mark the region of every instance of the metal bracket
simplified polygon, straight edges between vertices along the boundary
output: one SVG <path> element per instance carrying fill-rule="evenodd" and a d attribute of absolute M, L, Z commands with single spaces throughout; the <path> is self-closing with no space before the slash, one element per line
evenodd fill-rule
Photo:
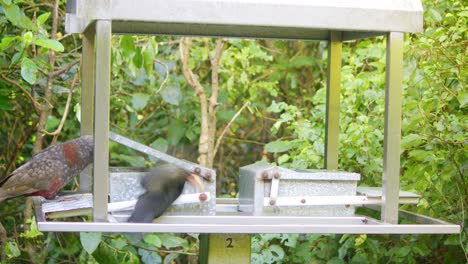
<path fill-rule="evenodd" d="M 275 205 L 276 202 L 278 198 L 279 187 L 279 183 L 280 179 L 279 174 L 275 174 L 275 175 L 272 179 L 271 183 L 271 187 L 269 203 L 271 205 Z"/>

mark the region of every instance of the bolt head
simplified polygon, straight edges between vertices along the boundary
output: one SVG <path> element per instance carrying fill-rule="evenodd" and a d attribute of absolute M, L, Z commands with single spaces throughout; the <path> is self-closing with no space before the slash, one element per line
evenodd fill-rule
<path fill-rule="evenodd" d="M 280 174 L 277 172 L 274 173 L 274 178 L 277 179 L 281 178 L 280 177 Z"/>
<path fill-rule="evenodd" d="M 199 174 L 200 174 L 201 170 L 199 167 L 197 167 L 194 169 L 194 173 Z"/>
<path fill-rule="evenodd" d="M 199 201 L 202 201 L 203 202 L 207 200 L 208 198 L 208 197 L 205 193 L 201 193 L 199 196 Z"/>
<path fill-rule="evenodd" d="M 275 205 L 276 201 L 272 200 L 270 200 L 269 203 L 271 205 Z"/>
<path fill-rule="evenodd" d="M 205 177 L 207 180 L 211 180 L 212 176 L 211 172 L 207 172 L 205 175 Z"/>
<path fill-rule="evenodd" d="M 262 176 L 263 179 L 268 179 L 268 172 L 267 171 L 263 171 L 261 176 Z"/>
<path fill-rule="evenodd" d="M 306 200 L 305 199 L 301 199 L 301 203 L 304 204 L 306 203 Z"/>

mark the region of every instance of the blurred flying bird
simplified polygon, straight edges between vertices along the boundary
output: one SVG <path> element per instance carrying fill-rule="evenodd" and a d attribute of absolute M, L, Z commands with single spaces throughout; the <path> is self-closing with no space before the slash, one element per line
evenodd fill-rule
<path fill-rule="evenodd" d="M 150 173 L 141 180 L 141 184 L 145 191 L 138 199 L 133 212 L 127 222 L 140 223 L 151 223 L 153 219 L 161 216 L 174 201 L 181 195 L 186 181 L 189 182 L 198 192 L 203 186 L 203 182 L 200 176 L 190 173 L 183 169 L 171 164 L 166 164 L 162 165 L 156 166 L 150 170 Z"/>

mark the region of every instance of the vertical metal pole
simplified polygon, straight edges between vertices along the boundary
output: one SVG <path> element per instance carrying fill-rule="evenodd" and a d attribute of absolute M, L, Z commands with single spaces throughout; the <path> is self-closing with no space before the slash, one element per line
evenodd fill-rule
<path fill-rule="evenodd" d="M 109 176 L 109 120 L 110 88 L 111 54 L 111 20 L 96 20 L 96 53 L 95 76 L 96 80 L 94 89 L 95 93 L 95 105 L 94 118 L 95 116 L 94 133 L 95 144 L 94 151 L 94 170 L 93 193 L 93 221 L 107 221 L 108 186 Z"/>
<path fill-rule="evenodd" d="M 81 72 L 82 76 L 81 99 L 81 129 L 80 131 L 81 135 L 92 135 L 94 128 L 94 80 L 95 44 L 95 36 L 96 32 L 95 25 L 90 25 L 83 34 L 82 49 L 82 61 Z M 92 174 L 91 167 L 87 167 L 80 175 L 79 181 L 80 185 L 79 190 L 81 192 L 91 192 L 91 176 Z"/>
<path fill-rule="evenodd" d="M 403 33 L 397 32 L 391 32 L 387 35 L 386 54 L 386 76 L 385 99 L 385 117 L 384 140 L 383 187 L 382 206 L 381 217 L 382 221 L 393 224 L 398 224 L 398 208 L 400 161 L 401 119 L 402 96 L 403 54 Z"/>
<path fill-rule="evenodd" d="M 247 234 L 206 234 L 200 238 L 200 264 L 216 264 L 218 263 L 229 264 L 250 263 L 251 255 L 251 235 Z M 205 250 L 202 250 L 202 245 L 204 245 Z"/>
<path fill-rule="evenodd" d="M 340 99 L 341 71 L 342 49 L 342 33 L 331 31 L 328 50 L 328 61 L 327 84 L 326 111 L 326 124 L 325 147 L 325 169 L 334 170 L 338 169 L 338 149 L 339 143 Z"/>

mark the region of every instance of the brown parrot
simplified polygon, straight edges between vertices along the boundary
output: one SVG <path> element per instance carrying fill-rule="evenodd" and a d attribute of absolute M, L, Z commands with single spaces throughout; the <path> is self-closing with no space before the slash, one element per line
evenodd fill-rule
<path fill-rule="evenodd" d="M 140 223 L 151 223 L 156 218 L 162 215 L 171 204 L 181 195 L 186 181 L 190 183 L 197 191 L 201 188 L 203 188 L 203 182 L 200 176 L 190 173 L 183 169 L 171 164 L 166 164 L 153 167 L 148 175 L 142 178 L 141 184 L 145 191 L 138 199 L 133 212 L 127 222 Z"/>
<path fill-rule="evenodd" d="M 59 191 L 75 176 L 78 174 L 93 161 L 94 142 L 93 137 L 89 135 L 85 135 L 73 140 L 72 140 L 46 148 L 34 156 L 29 161 L 18 168 L 0 182 L 0 202 L 6 199 L 21 196 L 42 196 L 48 199 L 54 198 Z"/>

